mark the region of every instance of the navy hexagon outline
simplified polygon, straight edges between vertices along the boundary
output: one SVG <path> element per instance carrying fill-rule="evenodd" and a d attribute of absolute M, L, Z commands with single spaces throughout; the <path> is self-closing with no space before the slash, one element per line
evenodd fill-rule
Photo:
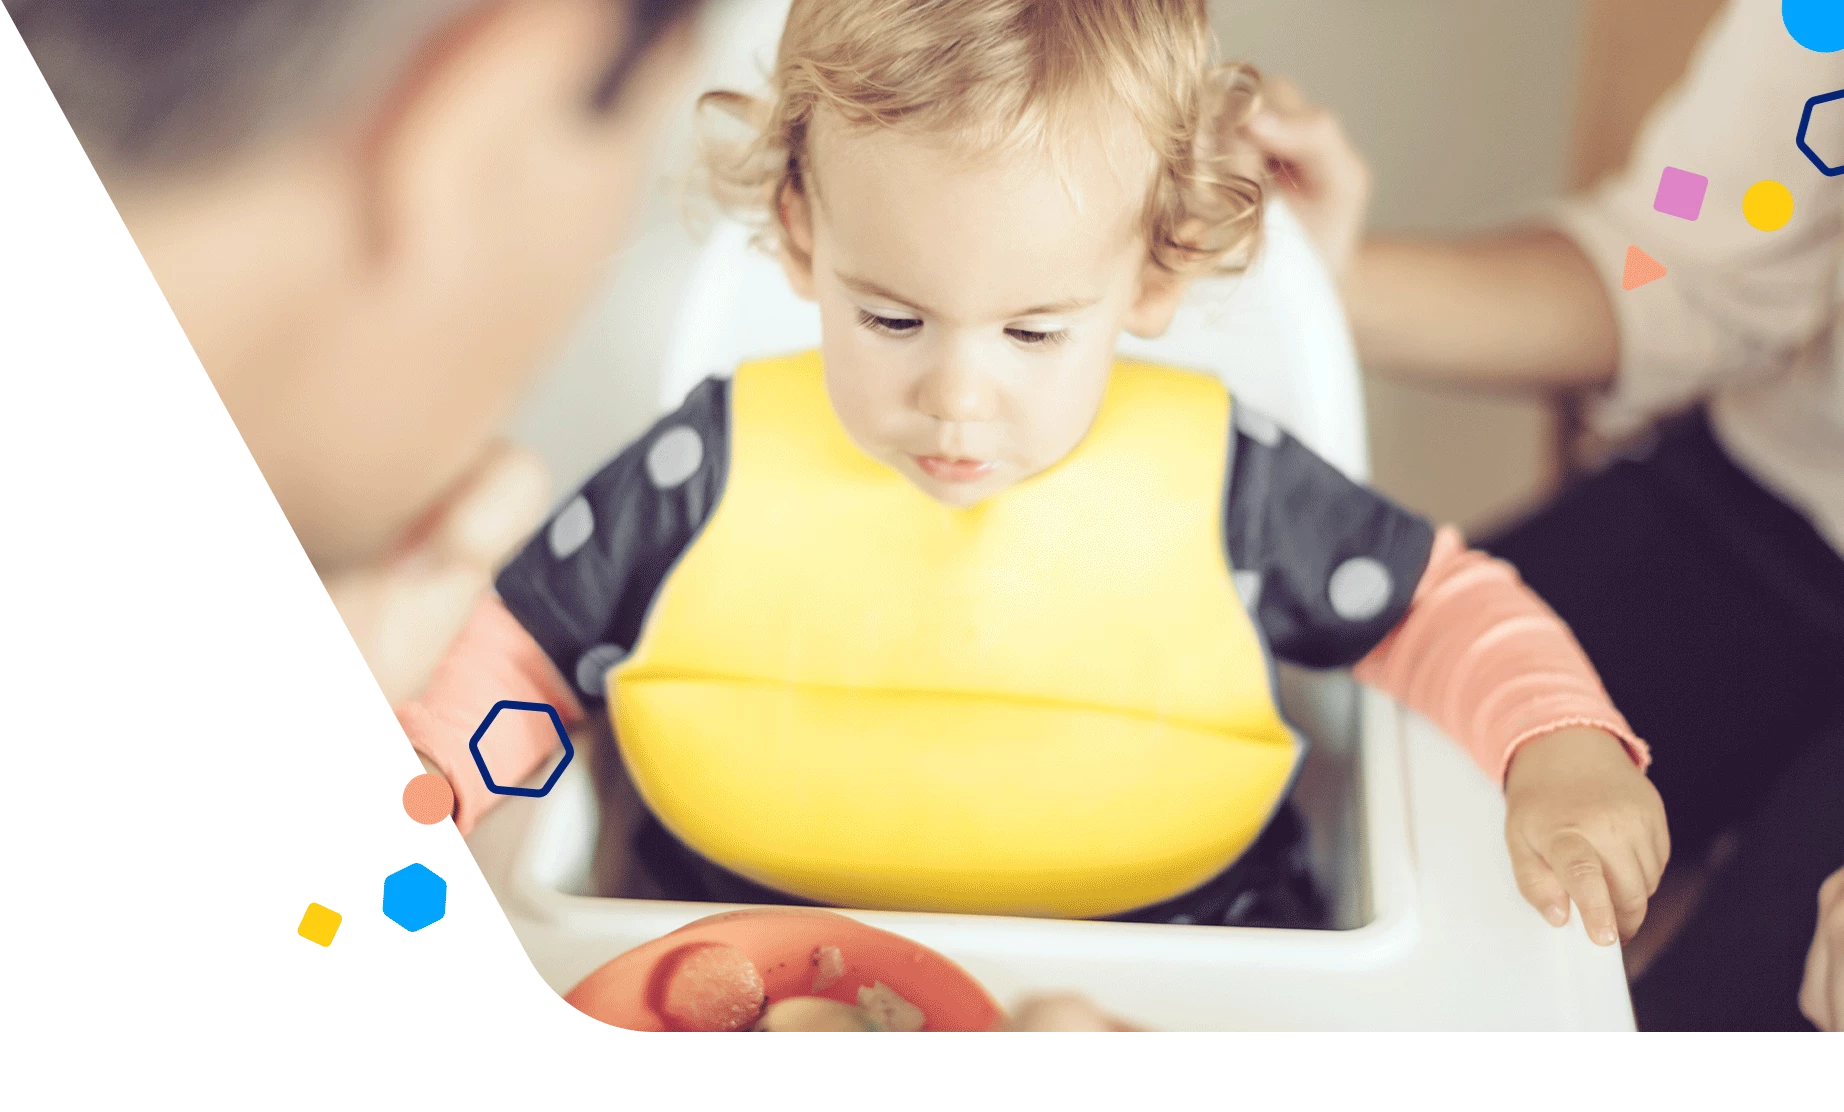
<path fill-rule="evenodd" d="M 1806 137 L 1815 107 L 1833 101 L 1844 99 L 1844 88 L 1836 91 L 1812 97 L 1806 102 L 1796 139 L 1797 146 L 1822 173 L 1829 177 L 1844 175 L 1844 166 L 1830 166 L 1808 145 Z"/>
<path fill-rule="evenodd" d="M 507 700 L 495 703 L 470 739 L 469 750 L 488 790 L 494 794 L 534 798 L 543 797 L 551 791 L 574 757 L 574 748 L 556 709 L 549 704 Z M 500 785 L 495 782 L 480 750 L 480 742 L 499 713 L 504 710 L 517 710 L 543 712 L 549 717 L 557 733 L 563 749 L 563 757 L 540 788 L 526 788 Z"/>

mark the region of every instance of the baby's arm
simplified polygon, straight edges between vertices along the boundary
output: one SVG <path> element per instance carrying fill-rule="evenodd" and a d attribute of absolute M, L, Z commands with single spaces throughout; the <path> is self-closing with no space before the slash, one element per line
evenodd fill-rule
<path fill-rule="evenodd" d="M 1527 899 L 1555 925 L 1566 923 L 1570 898 L 1581 910 L 1584 926 L 1603 945 L 1637 930 L 1668 856 L 1668 838 L 1660 798 L 1640 771 L 1650 762 L 1647 750 L 1612 704 L 1586 656 L 1562 621 L 1502 562 L 1466 548 L 1457 531 L 1446 527 L 1438 533 L 1429 564 L 1407 613 L 1395 630 L 1355 667 L 1355 675 L 1429 716 L 1462 743 L 1486 773 L 1505 785 L 1507 804 L 1506 837 L 1519 887 Z"/>
<path fill-rule="evenodd" d="M 1225 546 L 1241 593 L 1277 659 L 1317 668 L 1355 666 L 1357 676 L 1425 714 L 1455 737 L 1507 794 L 1507 839 L 1520 889 L 1553 922 L 1566 922 L 1569 897 L 1580 907 L 1590 935 L 1605 943 L 1636 929 L 1668 855 L 1662 806 L 1642 771 L 1649 755 L 1610 702 L 1586 656 L 1558 617 L 1524 586 L 1510 566 L 1466 549 L 1456 530 L 1440 530 L 1344 476 L 1272 423 L 1238 405 L 1225 523 Z"/>
<path fill-rule="evenodd" d="M 1519 748 L 1550 732 L 1571 727 L 1595 728 L 1620 740 L 1640 768 L 1648 764 L 1650 754 L 1609 700 L 1593 667 L 1563 622 L 1521 581 L 1512 566 L 1467 547 L 1457 530 L 1446 526 L 1437 532 L 1427 565 L 1405 616 L 1383 641 L 1354 667 L 1356 677 L 1428 716 L 1465 747 L 1488 776 L 1501 784 Z"/>
<path fill-rule="evenodd" d="M 584 719 L 583 707 L 536 642 L 496 595 L 481 599 L 433 675 L 423 694 L 396 707 L 397 718 L 423 760 L 450 783 L 455 799 L 454 821 L 464 835 L 498 798 L 485 787 L 468 747 L 473 733 L 493 705 L 500 700 L 545 703 L 555 707 L 568 728 Z M 549 719 L 533 714 L 508 714 L 497 720 L 481 745 L 482 755 L 498 782 L 517 785 L 536 771 L 560 746 Z"/>
<path fill-rule="evenodd" d="M 467 747 L 474 731 L 496 701 L 547 702 L 569 726 L 603 707 L 606 676 L 636 644 L 649 607 L 667 572 L 714 510 L 727 473 L 728 383 L 713 379 L 697 388 L 684 404 L 590 479 L 497 576 L 497 596 L 481 602 L 445 656 L 423 695 L 398 707 L 398 718 L 420 754 L 451 782 L 457 803 L 455 821 L 464 834 L 498 798 L 488 791 Z M 482 742 L 482 756 L 499 784 L 516 784 L 533 774 L 559 746 L 554 731 L 544 715 L 502 715 Z"/>

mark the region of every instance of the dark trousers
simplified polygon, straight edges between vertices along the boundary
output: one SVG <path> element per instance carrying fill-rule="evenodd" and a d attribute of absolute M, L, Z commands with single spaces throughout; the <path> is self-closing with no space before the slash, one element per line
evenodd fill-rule
<path fill-rule="evenodd" d="M 1768 492 L 1726 457 L 1701 412 L 1664 427 L 1648 452 L 1613 463 L 1483 546 L 1516 565 L 1526 580 L 1572 627 L 1623 714 L 1654 749 L 1652 777 L 1667 810 L 1674 861 L 1701 862 L 1722 833 L 1735 832 L 1738 851 L 1712 876 L 1702 904 L 1673 944 L 1632 987 L 1642 1030 L 1810 1030 L 1797 1008 L 1797 993 L 1816 920 L 1816 892 L 1823 879 L 1844 864 L 1844 562 L 1804 517 Z"/>

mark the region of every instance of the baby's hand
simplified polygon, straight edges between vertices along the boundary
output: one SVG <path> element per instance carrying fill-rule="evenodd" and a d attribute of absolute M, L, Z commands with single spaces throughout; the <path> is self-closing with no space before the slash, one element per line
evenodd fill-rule
<path fill-rule="evenodd" d="M 1639 928 L 1670 853 L 1665 817 L 1660 796 L 1617 738 L 1598 729 L 1571 727 L 1529 741 L 1516 753 L 1506 779 L 1507 821 L 1506 836 L 1518 885 L 1525 898 L 1556 926 L 1566 924 L 1571 897 L 1591 938 L 1600 945 L 1612 945 L 1617 937 L 1630 939 Z"/>

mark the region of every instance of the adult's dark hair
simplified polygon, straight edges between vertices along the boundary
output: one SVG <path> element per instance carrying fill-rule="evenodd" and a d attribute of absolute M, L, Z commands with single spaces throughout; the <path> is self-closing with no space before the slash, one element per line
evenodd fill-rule
<path fill-rule="evenodd" d="M 98 164 L 136 173 L 171 171 L 230 153 L 281 130 L 306 125 L 381 93 L 432 34 L 492 0 L 3 0 L 80 139 Z M 588 106 L 603 111 L 614 106 L 635 66 L 664 32 L 702 7 L 702 0 L 607 0 L 613 14 L 625 14 L 629 30 L 623 49 L 585 96 Z"/>

